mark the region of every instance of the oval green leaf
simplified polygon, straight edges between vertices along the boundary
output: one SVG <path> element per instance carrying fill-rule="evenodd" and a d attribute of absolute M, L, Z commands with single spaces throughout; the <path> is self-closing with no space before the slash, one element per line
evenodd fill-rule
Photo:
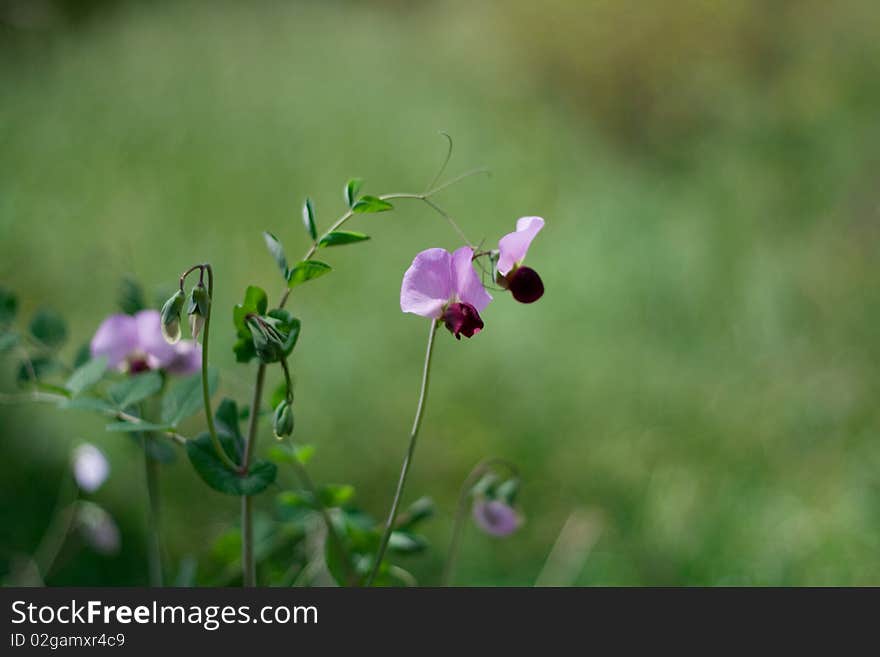
<path fill-rule="evenodd" d="M 352 211 L 356 213 L 373 213 L 393 210 L 392 204 L 375 196 L 365 195 L 358 200 L 352 207 Z"/>
<path fill-rule="evenodd" d="M 297 263 L 290 271 L 288 277 L 288 287 L 291 288 L 329 273 L 332 269 L 330 266 L 322 262 L 314 260 L 308 260 Z"/>
<path fill-rule="evenodd" d="M 254 461 L 246 475 L 230 470 L 219 458 L 214 450 L 209 434 L 203 433 L 196 438 L 187 442 L 186 447 L 188 457 L 196 472 L 208 486 L 221 493 L 238 496 L 251 496 L 263 491 L 274 482 L 277 474 L 277 467 L 272 463 L 262 460 Z M 219 437 L 224 449 L 231 458 L 235 459 L 235 449 L 230 436 L 224 435 Z"/>
<path fill-rule="evenodd" d="M 326 247 L 344 245 L 369 240 L 369 236 L 363 233 L 351 231 L 333 231 L 322 237 L 317 245 L 320 247 Z"/>

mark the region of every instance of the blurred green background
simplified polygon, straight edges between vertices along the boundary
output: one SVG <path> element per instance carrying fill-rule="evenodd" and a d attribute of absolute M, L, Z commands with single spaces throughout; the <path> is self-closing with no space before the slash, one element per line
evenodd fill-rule
<path fill-rule="evenodd" d="M 492 244 L 524 214 L 541 214 L 548 222 L 528 256 L 548 289 L 540 303 L 524 307 L 501 295 L 485 312 L 486 331 L 470 341 L 439 335 L 430 399 L 406 501 L 431 494 L 440 512 L 427 528 L 431 551 L 405 562 L 424 585 L 438 583 L 459 482 L 484 455 L 518 462 L 525 482 L 520 502 L 527 521 L 520 533 L 501 542 L 467 527 L 456 582 L 477 585 L 575 585 L 880 584 L 880 372 L 878 239 L 880 235 L 880 7 L 872 0 L 610 2 L 605 0 L 379 2 L 56 2 L 0 2 L 0 281 L 20 295 L 23 315 L 48 304 L 71 322 L 71 356 L 114 307 L 120 279 L 129 272 L 158 294 L 190 263 L 210 260 L 217 270 L 215 356 L 223 393 L 247 401 L 255 372 L 233 362 L 230 310 L 249 282 L 262 285 L 276 301 L 281 281 L 259 233 L 271 229 L 294 257 L 307 247 L 298 207 L 308 193 L 324 228 L 343 211 L 341 188 L 348 176 L 364 176 L 368 193 L 423 190 L 443 156 L 442 129 L 456 138 L 450 174 L 486 164 L 493 175 L 465 181 L 438 198 L 472 239 Z M 416 400 L 427 323 L 398 311 L 399 278 L 416 252 L 430 246 L 457 247 L 456 234 L 423 205 L 400 202 L 393 213 L 365 216 L 350 225 L 373 236 L 372 242 L 324 253 L 336 272 L 297 291 L 291 307 L 305 325 L 295 356 L 299 437 L 319 447 L 311 468 L 316 480 L 354 483 L 362 506 L 379 518 L 390 502 Z M 145 515 L 141 455 L 126 436 L 103 433 L 104 420 L 51 407 L 3 406 L 0 410 L 0 548 L 4 557 L 33 550 L 47 524 L 72 444 L 88 439 L 109 453 L 113 475 L 95 499 L 111 510 L 122 528 L 123 552 L 110 560 L 82 551 L 68 556 L 48 580 L 50 584 L 145 584 Z M 205 584 L 214 540 L 238 524 L 237 500 L 209 491 L 181 459 L 163 474 L 165 543 L 172 564 L 191 555 Z M 13 391 L 13 361 L 5 362 L 2 387 Z M 272 495 L 257 502 L 268 514 Z"/>

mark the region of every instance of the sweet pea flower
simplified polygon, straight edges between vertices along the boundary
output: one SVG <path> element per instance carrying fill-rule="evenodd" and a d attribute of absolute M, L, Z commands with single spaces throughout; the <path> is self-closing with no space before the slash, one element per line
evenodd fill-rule
<path fill-rule="evenodd" d="M 160 313 L 155 310 L 142 310 L 134 315 L 116 314 L 107 317 L 99 327 L 91 341 L 90 348 L 92 357 L 106 356 L 108 360 L 108 367 L 132 373 L 161 369 L 171 374 L 186 375 L 199 371 L 201 364 L 201 345 L 192 341 L 181 341 L 173 345 L 167 343 L 161 331 Z"/>
<path fill-rule="evenodd" d="M 90 493 L 94 492 L 102 485 L 109 475 L 110 466 L 102 451 L 90 443 L 84 443 L 76 448 L 73 453 L 73 461 L 72 465 L 75 480 L 81 489 Z"/>
<path fill-rule="evenodd" d="M 473 250 L 465 245 L 451 254 L 443 248 L 432 248 L 421 252 L 417 255 L 404 275 L 401 291 L 401 310 L 406 313 L 412 313 L 444 322 L 449 331 L 459 340 L 461 335 L 470 338 L 481 330 L 484 325 L 479 313 L 488 305 L 492 298 L 484 288 L 472 265 Z"/>
<path fill-rule="evenodd" d="M 521 265 L 535 236 L 543 228 L 545 221 L 540 217 L 521 217 L 517 222 L 517 230 L 502 237 L 499 242 L 499 256 L 496 269 L 502 278 L 500 282 L 510 290 L 514 298 L 522 303 L 531 303 L 538 300 L 544 293 L 543 283 L 539 275 L 532 269 Z"/>
<path fill-rule="evenodd" d="M 121 541 L 119 528 L 111 515 L 104 509 L 96 504 L 82 500 L 78 505 L 77 521 L 80 532 L 85 541 L 97 552 L 103 555 L 113 555 L 119 552 Z"/>
<path fill-rule="evenodd" d="M 475 501 L 472 511 L 475 523 L 485 532 L 495 537 L 505 537 L 515 532 L 521 524 L 521 517 L 509 504 L 499 500 L 487 500 L 482 498 Z"/>

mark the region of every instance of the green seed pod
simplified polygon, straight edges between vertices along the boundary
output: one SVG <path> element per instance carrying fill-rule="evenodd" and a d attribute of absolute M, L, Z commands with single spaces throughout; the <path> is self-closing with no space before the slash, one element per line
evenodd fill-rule
<path fill-rule="evenodd" d="M 180 327 L 181 313 L 185 299 L 184 293 L 179 289 L 175 294 L 170 297 L 164 304 L 161 310 L 161 328 L 164 339 L 171 344 L 175 344 L 181 339 L 181 331 Z"/>

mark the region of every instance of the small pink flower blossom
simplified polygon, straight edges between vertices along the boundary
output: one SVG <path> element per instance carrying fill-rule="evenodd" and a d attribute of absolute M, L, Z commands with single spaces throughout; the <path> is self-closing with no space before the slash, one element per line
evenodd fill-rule
<path fill-rule="evenodd" d="M 406 313 L 412 313 L 422 316 L 442 321 L 458 340 L 462 334 L 471 338 L 484 327 L 479 314 L 488 304 L 493 299 L 484 288 L 472 265 L 473 250 L 465 245 L 451 254 L 443 248 L 426 249 L 418 254 L 404 275 L 401 290 L 401 310 Z"/>
<path fill-rule="evenodd" d="M 192 341 L 181 341 L 174 345 L 168 344 L 162 334 L 160 314 L 157 310 L 143 310 L 134 315 L 115 314 L 108 317 L 101 323 L 90 343 L 90 350 L 93 357 L 106 356 L 108 360 L 108 367 L 133 373 L 149 370 L 161 369 L 171 374 L 186 375 L 199 371 L 201 364 L 201 345 Z"/>
<path fill-rule="evenodd" d="M 510 506 L 501 500 L 491 500 L 479 499 L 474 503 L 472 511 L 475 523 L 485 532 L 496 537 L 505 537 L 515 532 L 521 524 L 521 516 Z"/>
<path fill-rule="evenodd" d="M 109 463 L 101 450 L 89 443 L 84 443 L 76 448 L 73 453 L 73 461 L 72 465 L 75 480 L 80 488 L 89 493 L 95 492 L 102 485 L 109 475 L 110 468 Z"/>
<path fill-rule="evenodd" d="M 497 270 L 504 278 L 508 288 L 516 300 L 525 303 L 531 303 L 539 299 L 544 294 L 544 287 L 540 277 L 533 269 L 521 265 L 533 240 L 543 227 L 545 222 L 541 217 L 533 216 L 520 218 L 517 222 L 517 230 L 502 237 L 499 242 L 499 257 L 497 265 Z"/>

